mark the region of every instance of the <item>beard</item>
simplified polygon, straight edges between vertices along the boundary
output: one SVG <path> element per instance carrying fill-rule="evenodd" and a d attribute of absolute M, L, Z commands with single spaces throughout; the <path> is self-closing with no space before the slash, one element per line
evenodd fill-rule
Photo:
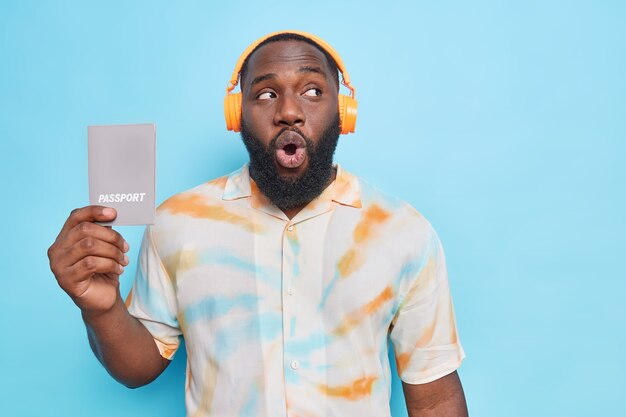
<path fill-rule="evenodd" d="M 284 128 L 272 139 L 266 148 L 247 127 L 242 119 L 241 130 L 242 139 L 250 157 L 250 175 L 257 185 L 260 191 L 275 205 L 280 209 L 287 210 L 306 205 L 320 195 L 327 186 L 333 172 L 333 157 L 337 144 L 340 131 L 340 122 L 338 112 L 335 118 L 327 125 L 316 146 L 311 139 L 305 136 L 297 129 Z M 305 140 L 308 165 L 303 173 L 297 177 L 282 177 L 278 171 L 278 163 L 276 159 L 276 143 L 280 134 L 287 130 L 293 130 L 300 134 Z"/>

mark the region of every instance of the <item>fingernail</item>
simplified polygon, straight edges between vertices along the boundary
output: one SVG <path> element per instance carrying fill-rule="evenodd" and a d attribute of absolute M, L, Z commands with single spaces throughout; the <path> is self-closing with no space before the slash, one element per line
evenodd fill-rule
<path fill-rule="evenodd" d="M 124 242 L 124 246 L 123 244 L 124 252 L 128 252 L 129 250 L 129 246 L 127 242 L 125 240 Z"/>
<path fill-rule="evenodd" d="M 124 271 L 124 267 L 122 265 L 118 264 L 118 268 L 119 274 L 122 274 Z"/>
<path fill-rule="evenodd" d="M 127 264 L 129 263 L 129 259 L 127 255 L 124 255 L 123 260 L 124 263 Z"/>
<path fill-rule="evenodd" d="M 110 208 L 105 208 L 102 210 L 102 214 L 105 216 L 109 217 L 114 215 L 115 213 L 114 209 Z"/>

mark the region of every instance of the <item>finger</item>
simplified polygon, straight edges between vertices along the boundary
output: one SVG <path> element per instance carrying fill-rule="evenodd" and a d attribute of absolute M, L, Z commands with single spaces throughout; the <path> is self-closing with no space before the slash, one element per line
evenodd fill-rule
<path fill-rule="evenodd" d="M 126 266 L 130 263 L 128 257 L 119 247 L 105 241 L 96 239 L 92 237 L 85 237 L 72 246 L 71 247 L 63 258 L 63 264 L 70 266 L 75 264 L 75 263 L 88 256 L 94 256 L 111 259 L 123 266 Z"/>
<path fill-rule="evenodd" d="M 109 258 L 105 258 L 96 256 L 88 256 L 83 258 L 68 268 L 68 276 L 73 276 L 76 281 L 81 281 L 90 277 L 94 274 L 111 274 L 117 276 L 121 275 L 124 270 L 123 266 L 114 260 Z"/>
<path fill-rule="evenodd" d="M 59 235 L 60 237 L 70 231 L 77 225 L 83 222 L 95 222 L 97 221 L 106 222 L 114 220 L 117 214 L 115 209 L 108 207 L 91 205 L 72 210 Z"/>
<path fill-rule="evenodd" d="M 90 238 L 103 241 L 113 245 L 123 252 L 128 252 L 129 246 L 121 234 L 107 226 L 103 226 L 89 222 L 82 222 L 75 226 L 66 236 L 63 246 L 68 249 L 72 247 L 85 238 Z"/>

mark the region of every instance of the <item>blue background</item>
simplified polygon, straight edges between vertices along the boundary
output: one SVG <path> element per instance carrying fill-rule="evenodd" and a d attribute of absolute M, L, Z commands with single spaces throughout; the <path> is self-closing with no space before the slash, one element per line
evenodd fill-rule
<path fill-rule="evenodd" d="M 154 384 L 130 391 L 111 379 L 90 352 L 79 312 L 57 285 L 48 267 L 46 252 L 71 209 L 87 204 L 86 129 L 87 125 L 155 122 L 158 127 L 158 203 L 172 194 L 238 168 L 248 158 L 237 134 L 225 132 L 222 108 L 224 89 L 238 56 L 249 43 L 267 32 L 291 28 L 312 32 L 324 38 L 341 53 L 357 89 L 359 112 L 356 134 L 341 138 L 336 160 L 375 185 L 412 203 L 434 224 L 445 246 L 461 338 L 468 356 L 460 372 L 472 416 L 626 416 L 626 283 L 624 270 L 626 223 L 626 5 L 617 1 L 568 1 L 376 2 L 376 7 L 353 1 L 265 2 L 65 1 L 61 2 L 4 0 L 0 4 L 0 144 L 2 291 L 0 307 L 0 414 L 7 416 L 183 416 L 184 351 Z M 132 264 L 122 278 L 124 293 L 131 285 L 142 227 L 121 227 L 121 231 L 130 243 Z M 393 417 L 406 415 L 397 379 L 392 398 Z"/>

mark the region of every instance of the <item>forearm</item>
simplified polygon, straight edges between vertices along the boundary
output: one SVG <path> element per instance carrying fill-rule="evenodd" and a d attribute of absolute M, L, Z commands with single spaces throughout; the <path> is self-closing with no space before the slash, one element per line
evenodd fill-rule
<path fill-rule="evenodd" d="M 429 383 L 416 385 L 403 383 L 403 387 L 407 409 L 409 417 L 468 417 L 468 412 L 464 392 L 459 378 L 456 371 Z"/>
<path fill-rule="evenodd" d="M 411 405 L 407 404 L 408 417 L 468 417 L 468 412 L 463 392 L 458 392 L 439 402 L 430 404 L 417 404 Z"/>
<path fill-rule="evenodd" d="M 83 317 L 87 330 L 90 345 L 97 358 L 112 376 L 121 383 L 129 387 L 136 387 L 144 385 L 155 379 L 167 367 L 168 361 L 161 356 L 151 335 L 145 327 L 136 319 L 129 314 L 119 293 L 115 305 L 105 313 L 94 315 L 83 312 Z"/>

